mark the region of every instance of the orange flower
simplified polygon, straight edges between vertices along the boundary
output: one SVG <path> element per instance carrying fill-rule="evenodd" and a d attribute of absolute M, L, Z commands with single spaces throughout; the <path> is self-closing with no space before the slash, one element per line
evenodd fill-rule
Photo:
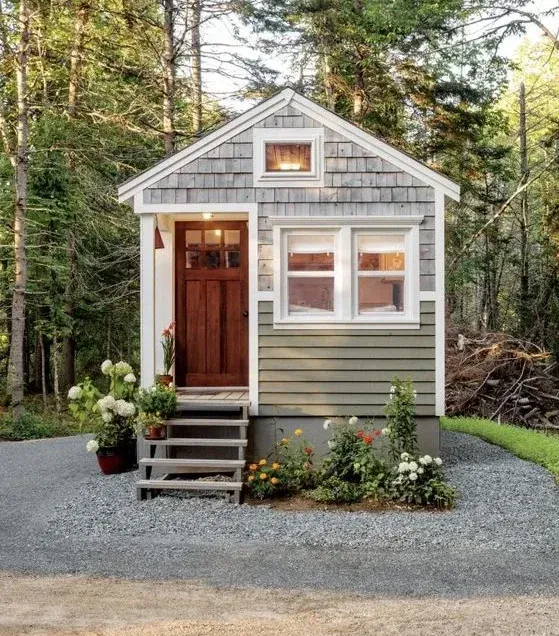
<path fill-rule="evenodd" d="M 303 434 L 303 430 L 299 428 L 298 428 L 294 431 L 294 435 L 297 437 L 301 437 Z"/>
<path fill-rule="evenodd" d="M 259 465 L 261 466 L 265 466 L 267 464 L 267 460 L 266 459 L 262 459 L 259 461 Z"/>
<path fill-rule="evenodd" d="M 371 435 L 367 435 L 363 437 L 363 442 L 368 445 L 372 444 L 373 438 Z"/>
<path fill-rule="evenodd" d="M 280 442 L 281 445 L 287 445 L 289 442 L 290 441 L 289 438 L 282 438 L 282 440 Z"/>
<path fill-rule="evenodd" d="M 260 472 L 260 479 L 264 481 L 265 480 L 269 477 L 268 476 L 267 474 L 262 472 L 261 474 Z"/>
<path fill-rule="evenodd" d="M 249 465 L 249 470 L 253 471 L 257 470 L 258 467 L 256 463 L 255 465 L 254 463 Z"/>
<path fill-rule="evenodd" d="M 277 470 L 280 468 L 280 464 L 276 462 L 272 464 L 272 469 Z"/>
<path fill-rule="evenodd" d="M 279 483 L 280 480 L 278 478 L 274 477 L 272 478 L 271 479 L 271 483 L 275 485 Z"/>
<path fill-rule="evenodd" d="M 252 482 L 254 479 L 254 475 L 250 475 L 248 478 L 248 482 Z"/>

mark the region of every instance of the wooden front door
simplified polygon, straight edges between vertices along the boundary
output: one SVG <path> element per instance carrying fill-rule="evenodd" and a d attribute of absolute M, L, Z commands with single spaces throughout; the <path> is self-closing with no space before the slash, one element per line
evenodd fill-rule
<path fill-rule="evenodd" d="M 203 387 L 232 386 L 248 386 L 248 234 L 246 221 L 226 221 L 222 222 L 176 222 L 175 231 L 176 301 L 176 381 L 179 386 Z"/>

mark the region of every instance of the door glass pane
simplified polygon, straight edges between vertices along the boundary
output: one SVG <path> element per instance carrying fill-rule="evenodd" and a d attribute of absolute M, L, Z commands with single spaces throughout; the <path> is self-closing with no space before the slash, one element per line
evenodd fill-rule
<path fill-rule="evenodd" d="M 361 276 L 358 280 L 358 290 L 359 314 L 364 314 L 390 312 L 404 312 L 404 277 L 371 277 Z"/>
<path fill-rule="evenodd" d="M 206 251 L 206 268 L 212 269 L 219 268 L 221 263 L 220 259 L 221 253 L 218 251 Z"/>
<path fill-rule="evenodd" d="M 226 248 L 236 249 L 240 249 L 240 230 L 224 230 L 224 244 Z"/>
<path fill-rule="evenodd" d="M 405 271 L 405 258 L 404 235 L 384 235 L 376 234 L 374 235 L 358 235 L 357 241 L 358 257 L 359 271 Z"/>
<path fill-rule="evenodd" d="M 334 313 L 334 277 L 290 277 L 288 280 L 288 292 L 289 314 L 299 314 Z"/>
<path fill-rule="evenodd" d="M 187 248 L 193 248 L 197 249 L 201 248 L 202 242 L 202 230 L 185 230 L 185 244 Z"/>
<path fill-rule="evenodd" d="M 225 268 L 236 268 L 240 267 L 240 251 L 225 251 Z"/>
<path fill-rule="evenodd" d="M 185 257 L 186 269 L 194 269 L 200 267 L 200 256 L 201 252 L 197 251 L 185 251 Z"/>
<path fill-rule="evenodd" d="M 288 236 L 288 267 L 289 271 L 334 271 L 334 249 L 335 239 L 334 235 L 302 235 L 294 234 Z"/>
<path fill-rule="evenodd" d="M 214 230 L 205 230 L 205 242 L 207 247 L 220 246 L 221 244 L 221 237 L 222 231 L 218 229 Z"/>

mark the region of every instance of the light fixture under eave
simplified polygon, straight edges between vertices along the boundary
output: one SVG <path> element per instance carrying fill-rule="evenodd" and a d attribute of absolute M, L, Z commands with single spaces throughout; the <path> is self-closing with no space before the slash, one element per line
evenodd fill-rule
<path fill-rule="evenodd" d="M 213 218 L 213 214 L 211 213 L 204 213 L 203 212 L 202 217 L 205 220 L 209 220 Z"/>
<path fill-rule="evenodd" d="M 157 221 L 156 220 L 156 225 L 154 231 L 154 249 L 164 249 L 165 247 L 160 231 L 158 227 Z"/>
<path fill-rule="evenodd" d="M 280 162 L 279 166 L 281 171 L 300 171 L 301 169 L 301 165 L 300 163 L 292 162 Z"/>

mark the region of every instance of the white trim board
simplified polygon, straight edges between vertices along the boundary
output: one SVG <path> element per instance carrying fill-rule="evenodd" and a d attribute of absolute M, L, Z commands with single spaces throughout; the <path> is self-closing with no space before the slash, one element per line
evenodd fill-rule
<path fill-rule="evenodd" d="M 407 227 L 418 225 L 423 221 L 424 215 L 394 216 L 378 216 L 284 216 L 270 216 L 269 220 L 272 226 L 291 227 L 312 227 L 316 226 L 323 227 L 336 227 L 344 225 L 357 226 L 377 226 L 382 228 Z"/>
<path fill-rule="evenodd" d="M 435 244 L 435 278 L 436 282 L 435 301 L 435 320 L 436 326 L 435 337 L 435 415 L 440 416 L 445 416 L 445 336 L 446 332 L 445 317 L 445 239 L 444 194 L 436 191 L 435 206 L 435 234 L 437 238 Z"/>
<path fill-rule="evenodd" d="M 296 93 L 291 89 L 284 90 L 220 127 L 176 154 L 164 160 L 118 187 L 118 202 L 126 202 L 138 193 L 236 135 L 246 130 L 284 106 L 291 103 L 302 112 L 342 135 L 351 141 L 367 149 L 406 172 L 458 202 L 460 195 L 459 185 L 434 170 L 355 125 L 345 120 L 312 101 Z"/>

